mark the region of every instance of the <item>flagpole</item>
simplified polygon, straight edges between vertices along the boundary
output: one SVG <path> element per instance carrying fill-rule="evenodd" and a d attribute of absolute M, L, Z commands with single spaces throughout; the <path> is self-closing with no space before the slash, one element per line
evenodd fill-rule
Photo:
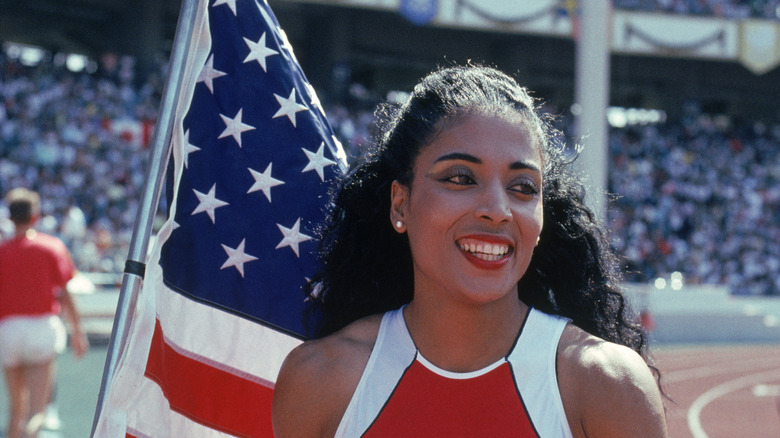
<path fill-rule="evenodd" d="M 94 418 L 91 436 L 94 436 L 109 386 L 114 374 L 118 360 L 125 347 L 130 326 L 130 313 L 135 307 L 143 278 L 149 242 L 171 148 L 171 138 L 175 121 L 175 111 L 186 66 L 186 58 L 193 31 L 199 0 L 183 0 L 172 48 L 169 72 L 158 112 L 157 122 L 154 131 L 149 166 L 126 263 L 111 335 Z"/>

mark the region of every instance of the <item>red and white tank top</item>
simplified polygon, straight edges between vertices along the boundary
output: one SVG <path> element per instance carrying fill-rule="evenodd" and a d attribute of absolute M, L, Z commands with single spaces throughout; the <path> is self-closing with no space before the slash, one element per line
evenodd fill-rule
<path fill-rule="evenodd" d="M 509 356 L 481 370 L 467 373 L 455 373 L 440 369 L 419 354 L 404 322 L 402 308 L 383 315 L 376 342 L 360 381 L 336 432 L 336 438 L 373 437 L 491 437 L 572 438 L 559 392 L 556 374 L 556 354 L 559 339 L 568 320 L 531 309 Z"/>

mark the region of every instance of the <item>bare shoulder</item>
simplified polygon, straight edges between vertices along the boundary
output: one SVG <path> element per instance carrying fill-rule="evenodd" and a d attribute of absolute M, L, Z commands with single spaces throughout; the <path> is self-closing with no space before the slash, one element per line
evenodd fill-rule
<path fill-rule="evenodd" d="M 382 315 L 373 315 L 354 322 L 338 332 L 320 339 L 308 341 L 295 348 L 286 358 L 281 368 L 274 391 L 273 410 L 274 433 L 277 438 L 333 436 L 340 420 L 359 381 L 375 343 Z"/>
<path fill-rule="evenodd" d="M 665 414 L 659 388 L 654 376 L 642 357 L 630 348 L 603 340 L 587 333 L 570 323 L 562 335 L 558 349 L 558 369 L 559 385 L 569 423 L 575 437 L 623 437 L 628 436 L 667 437 Z"/>

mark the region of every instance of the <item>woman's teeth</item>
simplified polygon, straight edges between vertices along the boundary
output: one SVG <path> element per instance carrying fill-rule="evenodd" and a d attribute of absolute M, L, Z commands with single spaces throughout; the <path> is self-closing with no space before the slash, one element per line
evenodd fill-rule
<path fill-rule="evenodd" d="M 467 243 L 460 243 L 459 245 L 462 250 L 468 252 L 481 259 L 494 261 L 506 255 L 509 251 L 509 245 L 503 244 L 491 244 L 487 243 L 483 244 Z"/>

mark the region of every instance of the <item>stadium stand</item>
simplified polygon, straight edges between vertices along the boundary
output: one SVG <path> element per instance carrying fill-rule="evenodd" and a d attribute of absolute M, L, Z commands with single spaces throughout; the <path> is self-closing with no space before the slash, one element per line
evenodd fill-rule
<path fill-rule="evenodd" d="M 610 137 L 610 191 L 616 195 L 609 212 L 614 232 L 614 244 L 637 271 L 630 278 L 643 282 L 678 271 L 684 274 L 689 283 L 725 284 L 736 294 L 773 294 L 780 289 L 780 249 L 776 244 L 780 236 L 780 165 L 780 124 L 766 124 L 762 122 L 742 122 L 704 114 L 695 103 L 690 103 L 684 119 L 660 124 L 613 130 Z"/>
<path fill-rule="evenodd" d="M 140 192 L 146 172 L 145 134 L 150 130 L 159 100 L 159 77 L 151 76 L 141 88 L 132 85 L 132 67 L 109 70 L 101 74 L 73 73 L 63 66 L 48 61 L 29 67 L 0 55 L 0 139 L 0 190 L 4 193 L 13 187 L 24 186 L 39 191 L 42 196 L 44 217 L 39 225 L 46 231 L 59 235 L 68 245 L 79 269 L 88 272 L 121 272 L 130 242 Z M 6 237 L 13 231 L 3 204 L 1 232 Z"/>

